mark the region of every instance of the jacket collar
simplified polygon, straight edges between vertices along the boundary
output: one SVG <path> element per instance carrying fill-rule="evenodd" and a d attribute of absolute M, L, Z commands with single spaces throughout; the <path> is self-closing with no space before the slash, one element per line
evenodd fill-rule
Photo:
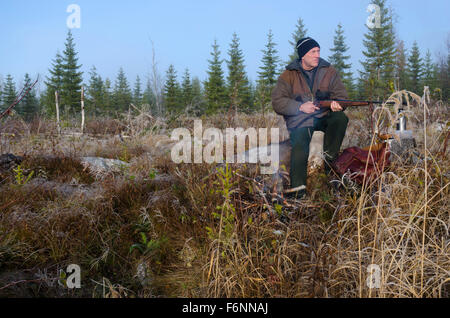
<path fill-rule="evenodd" d="M 290 70 L 288 71 L 295 70 L 300 71 L 302 70 L 301 63 L 299 59 L 296 59 L 287 66 L 286 65 L 286 70 Z M 330 63 L 325 60 L 321 58 L 320 57 L 319 62 L 317 68 L 325 67 L 329 67 L 330 65 Z"/>

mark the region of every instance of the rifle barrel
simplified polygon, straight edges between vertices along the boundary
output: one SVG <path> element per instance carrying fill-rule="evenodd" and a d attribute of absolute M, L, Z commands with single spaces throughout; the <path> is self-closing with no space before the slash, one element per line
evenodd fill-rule
<path fill-rule="evenodd" d="M 318 101 L 319 108 L 320 107 L 324 107 L 328 108 L 330 107 L 332 102 L 334 101 L 338 102 L 341 106 L 347 107 L 352 106 L 367 106 L 371 104 L 378 104 L 383 102 L 375 101 L 362 101 L 346 100 L 342 100 L 338 99 L 336 100 L 322 100 Z"/>

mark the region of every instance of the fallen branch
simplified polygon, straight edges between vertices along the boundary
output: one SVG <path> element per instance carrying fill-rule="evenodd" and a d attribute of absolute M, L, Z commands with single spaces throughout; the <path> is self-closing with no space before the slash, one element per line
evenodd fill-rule
<path fill-rule="evenodd" d="M 45 279 L 35 279 L 33 280 L 23 280 L 12 282 L 0 288 L 0 290 L 2 290 L 16 285 L 22 283 L 37 283 L 45 281 Z"/>

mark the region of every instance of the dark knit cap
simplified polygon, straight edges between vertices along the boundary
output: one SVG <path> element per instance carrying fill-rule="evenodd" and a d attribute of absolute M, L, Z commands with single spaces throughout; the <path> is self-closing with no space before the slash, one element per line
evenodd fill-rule
<path fill-rule="evenodd" d="M 319 47 L 320 49 L 320 45 L 313 39 L 309 37 L 308 37 L 300 39 L 297 43 L 297 46 L 296 46 L 299 58 L 301 60 L 304 55 L 308 53 L 311 49 L 315 47 Z"/>

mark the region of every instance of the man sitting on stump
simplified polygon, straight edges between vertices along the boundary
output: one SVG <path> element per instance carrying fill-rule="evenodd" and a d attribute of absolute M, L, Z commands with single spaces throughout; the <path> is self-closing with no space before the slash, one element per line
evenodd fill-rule
<path fill-rule="evenodd" d="M 325 170 L 329 174 L 333 160 L 337 158 L 347 127 L 348 119 L 339 103 L 334 100 L 331 105 L 331 110 L 317 107 L 313 102 L 318 97 L 324 99 L 348 99 L 348 94 L 335 68 L 329 63 L 320 57 L 320 46 L 314 39 L 307 37 L 298 41 L 296 46 L 299 58 L 287 66 L 285 71 L 281 74 L 272 93 L 272 104 L 275 112 L 283 116 L 290 134 L 291 148 L 290 178 L 291 186 L 286 192 L 289 198 L 300 199 L 305 196 L 306 192 L 307 171 L 310 141 L 315 130 L 319 130 L 325 133 L 324 138 Z"/>

